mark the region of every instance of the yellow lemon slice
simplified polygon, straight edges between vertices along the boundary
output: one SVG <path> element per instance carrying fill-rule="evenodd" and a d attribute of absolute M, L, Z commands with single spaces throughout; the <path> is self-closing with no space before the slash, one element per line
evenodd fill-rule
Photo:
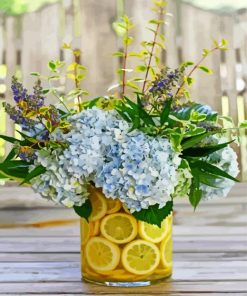
<path fill-rule="evenodd" d="M 94 270 L 98 272 L 110 271 L 116 268 L 119 263 L 120 259 L 120 250 L 118 246 L 109 241 L 104 238 L 100 237 L 91 237 L 88 242 L 85 248 L 85 253 L 87 260 L 88 265 Z"/>
<path fill-rule="evenodd" d="M 167 276 L 171 275 L 172 271 L 172 269 L 170 268 L 166 268 L 168 269 L 156 269 L 154 272 L 154 274 L 160 275 Z"/>
<path fill-rule="evenodd" d="M 112 214 L 117 212 L 121 209 L 122 205 L 120 201 L 117 199 L 114 200 L 110 198 L 108 198 L 106 199 L 107 205 L 107 212 L 105 213 L 110 214 Z"/>
<path fill-rule="evenodd" d="M 143 240 L 135 240 L 126 245 L 123 250 L 121 260 L 122 258 L 122 263 L 125 269 L 130 272 L 139 275 L 148 274 L 155 270 L 159 263 L 160 259 L 160 252 L 157 246 L 154 244 L 150 242 Z"/>
<path fill-rule="evenodd" d="M 108 277 L 111 279 L 113 279 L 119 281 L 131 281 L 135 280 L 134 275 L 131 273 L 127 273 L 125 270 L 125 273 L 121 274 L 115 274 L 115 270 L 112 275 Z"/>
<path fill-rule="evenodd" d="M 163 241 L 160 246 L 161 260 L 162 263 L 165 268 L 167 269 L 172 267 L 172 237 L 173 236 L 169 235 L 166 240 Z"/>
<path fill-rule="evenodd" d="M 90 221 L 95 221 L 102 218 L 104 216 L 105 216 L 107 209 L 106 199 L 103 194 L 99 189 L 91 188 L 89 189 L 90 193 L 90 194 L 89 198 L 91 202 L 92 208 L 92 212 L 89 218 Z"/>
<path fill-rule="evenodd" d="M 90 229 L 90 225 L 86 220 L 85 218 L 81 218 L 80 220 L 80 224 L 81 240 L 81 244 L 84 245 L 85 245 L 88 240 L 89 239 L 91 230 Z"/>
<path fill-rule="evenodd" d="M 96 220 L 95 222 L 91 222 L 89 223 L 93 226 L 89 229 L 91 230 L 90 235 L 91 236 L 97 236 L 99 234 L 100 230 L 100 220 Z"/>
<path fill-rule="evenodd" d="M 120 268 L 109 271 L 99 271 L 99 273 L 110 277 L 114 275 L 115 275 L 115 276 L 124 274 L 126 271 L 123 269 L 118 269 Z"/>
<path fill-rule="evenodd" d="M 154 243 L 158 243 L 162 241 L 169 233 L 170 228 L 169 226 L 168 219 L 164 219 L 161 224 L 161 227 L 156 226 L 158 225 L 154 225 L 141 221 L 139 221 L 139 234 L 142 239 L 147 240 Z"/>
<path fill-rule="evenodd" d="M 100 275 L 94 272 L 93 271 L 86 267 L 85 270 L 85 272 L 86 274 L 95 278 L 99 278 L 100 276 Z"/>
<path fill-rule="evenodd" d="M 112 242 L 119 244 L 121 244 L 129 242 L 135 238 L 137 234 L 137 223 L 135 219 L 135 218 L 130 215 L 123 213 L 114 213 L 116 214 L 111 214 L 106 216 L 102 219 L 100 228 L 101 232 L 101 233 L 104 237 Z"/>

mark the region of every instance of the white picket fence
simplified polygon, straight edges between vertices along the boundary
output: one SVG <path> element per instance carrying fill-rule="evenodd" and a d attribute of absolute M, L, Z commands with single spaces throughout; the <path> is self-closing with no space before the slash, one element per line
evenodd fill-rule
<path fill-rule="evenodd" d="M 2 99 L 8 101 L 12 100 L 10 85 L 11 75 L 17 71 L 21 71 L 24 83 L 29 89 L 33 82 L 33 78 L 27 74 L 34 71 L 48 74 L 47 63 L 50 59 L 60 59 L 62 54 L 61 43 L 73 41 L 74 46 L 83 49 L 82 63 L 90 69 L 85 84 L 92 96 L 105 95 L 108 87 L 116 82 L 116 71 L 119 61 L 113 59 L 111 53 L 119 50 L 120 43 L 112 27 L 112 22 L 119 18 L 123 11 L 130 16 L 136 25 L 134 32 L 135 44 L 144 39 L 148 39 L 150 33 L 145 29 L 148 20 L 153 18 L 150 8 L 151 0 L 113 0 L 109 1 L 87 0 L 65 0 L 53 5 L 47 6 L 38 12 L 28 13 L 20 17 L 2 16 L 0 20 L 0 65 L 7 64 L 7 77 L 0 77 L 0 84 L 5 84 L 7 88 L 6 92 L 0 95 Z M 229 15 L 206 11 L 175 0 L 169 0 L 168 3 L 165 29 L 166 33 L 166 51 L 164 59 L 168 66 L 175 67 L 184 60 L 198 60 L 203 48 L 211 47 L 212 39 L 226 38 L 230 43 L 229 50 L 223 54 L 219 52 L 209 56 L 205 64 L 213 70 L 215 75 L 210 76 L 198 72 L 194 75 L 196 82 L 192 89 L 193 98 L 197 101 L 209 104 L 216 110 L 232 116 L 236 124 L 247 117 L 247 9 L 231 15 Z M 242 174 L 246 179 L 247 169 L 246 137 L 242 136 L 241 152 Z M 11 136 L 14 132 L 14 126 L 7 120 L 5 132 Z M 68 56 L 63 54 L 64 58 L 68 60 Z M 70 86 L 68 81 L 66 87 Z M 133 45 L 133 50 L 137 47 Z"/>

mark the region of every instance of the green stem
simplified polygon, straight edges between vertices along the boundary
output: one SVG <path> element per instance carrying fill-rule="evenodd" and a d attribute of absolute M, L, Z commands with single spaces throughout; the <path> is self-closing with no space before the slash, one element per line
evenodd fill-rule
<path fill-rule="evenodd" d="M 147 68 L 146 72 L 142 89 L 142 93 L 146 92 L 145 91 L 145 88 L 147 81 L 148 76 L 150 68 L 151 68 L 151 62 L 154 54 L 154 50 L 156 43 L 157 38 L 160 26 L 160 23 L 158 23 L 154 34 L 154 38 L 151 50 L 149 57 Z M 159 14 L 158 20 L 160 21 L 162 17 L 164 10 L 165 9 L 161 8 Z"/>
<path fill-rule="evenodd" d="M 126 84 L 126 69 L 127 65 L 128 49 L 128 37 L 129 29 L 127 24 L 126 31 L 126 42 L 124 51 L 123 66 L 122 84 L 122 90 L 121 97 L 124 97 Z"/>
<path fill-rule="evenodd" d="M 72 113 L 70 111 L 64 102 L 62 101 L 61 100 L 59 95 L 57 95 L 57 91 L 54 89 L 53 88 L 51 84 L 50 80 L 48 81 L 49 83 L 49 88 L 52 89 L 52 93 L 62 104 L 69 113 Z"/>
<path fill-rule="evenodd" d="M 76 89 L 80 88 L 80 83 L 77 77 L 78 73 L 78 64 L 77 62 L 79 58 L 80 60 L 80 55 L 79 57 L 74 54 L 74 62 L 76 63 L 74 71 L 75 79 L 75 85 Z M 83 111 L 82 110 L 81 103 L 81 99 L 79 95 L 77 96 L 78 106 L 79 112 Z"/>
<path fill-rule="evenodd" d="M 193 73 L 200 65 L 206 58 L 209 55 L 206 55 L 202 57 L 195 65 L 188 74 L 187 76 L 188 78 L 191 77 L 191 76 Z M 175 95 L 175 98 L 179 93 L 180 91 L 183 87 L 185 83 L 185 81 L 183 81 L 179 87 Z M 220 48 L 218 46 L 214 48 L 209 51 L 209 54 L 213 52 L 218 49 Z"/>

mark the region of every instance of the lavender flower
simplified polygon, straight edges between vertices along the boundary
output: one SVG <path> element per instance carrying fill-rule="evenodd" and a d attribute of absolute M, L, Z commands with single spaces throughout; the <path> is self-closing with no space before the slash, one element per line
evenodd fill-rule
<path fill-rule="evenodd" d="M 28 162 L 31 162 L 37 159 L 37 153 L 36 155 L 35 150 L 28 146 L 21 146 L 19 149 L 18 155 L 20 158 L 21 159 Z"/>
<path fill-rule="evenodd" d="M 149 90 L 149 92 L 153 94 L 155 96 L 165 95 L 167 97 L 171 97 L 173 96 L 172 91 L 173 89 L 176 85 L 181 76 L 181 71 L 178 69 L 173 70 L 175 71 L 171 71 L 167 68 L 163 70 L 160 75 L 158 75 L 156 79 L 152 82 L 152 86 Z"/>

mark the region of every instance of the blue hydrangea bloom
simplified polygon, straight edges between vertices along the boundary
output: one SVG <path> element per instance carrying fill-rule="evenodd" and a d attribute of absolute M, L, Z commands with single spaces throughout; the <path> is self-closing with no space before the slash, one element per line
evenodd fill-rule
<path fill-rule="evenodd" d="M 120 117 L 115 110 L 104 111 L 95 107 L 72 116 L 68 119 L 71 125 L 70 131 L 65 134 L 58 130 L 52 134 L 52 138 L 67 143 L 68 148 L 64 150 L 56 150 L 51 153 L 47 152 L 45 156 L 39 153 L 37 162 L 47 168 L 47 172 L 33 180 L 33 188 L 44 195 L 68 206 L 79 205 L 83 204 L 88 196 L 86 187 L 89 182 L 94 182 L 97 187 L 102 187 L 106 197 L 119 198 L 133 212 L 157 203 L 162 207 L 170 199 L 177 182 L 177 169 L 181 160 L 178 154 L 174 152 L 168 140 L 160 138 L 152 138 L 139 131 L 128 132 L 130 128 L 129 124 Z"/>
<path fill-rule="evenodd" d="M 239 170 L 236 152 L 229 146 L 226 147 L 211 154 L 203 159 L 212 164 L 218 167 L 232 176 L 235 177 L 239 174 Z M 203 200 L 207 200 L 212 199 L 226 197 L 229 192 L 235 183 L 235 182 L 226 178 L 215 180 L 215 187 L 211 187 L 206 185 L 201 184 L 200 189 L 202 190 Z M 203 145 L 212 145 L 224 143 L 228 141 L 227 138 L 216 136 L 218 135 L 213 135 L 204 140 Z"/>

